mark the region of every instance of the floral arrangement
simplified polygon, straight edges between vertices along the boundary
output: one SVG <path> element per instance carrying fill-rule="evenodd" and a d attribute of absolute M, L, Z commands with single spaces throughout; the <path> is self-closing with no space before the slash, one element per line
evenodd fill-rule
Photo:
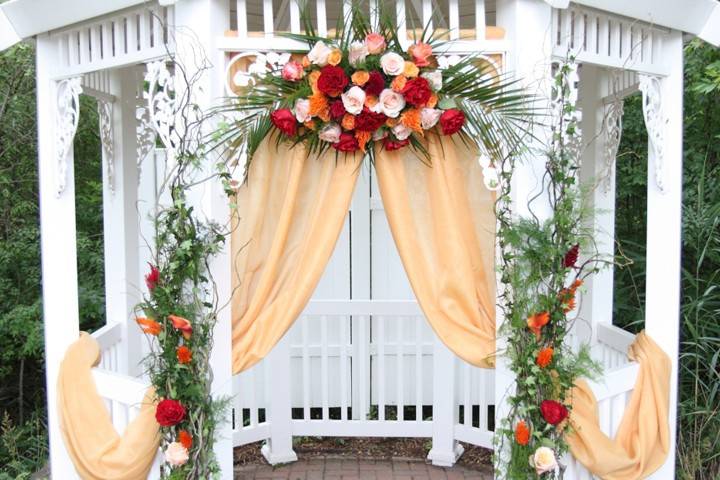
<path fill-rule="evenodd" d="M 585 278 L 598 270 L 606 261 L 593 252 L 593 238 L 588 226 L 584 199 L 588 189 L 579 184 L 577 173 L 580 165 L 579 114 L 575 107 L 576 98 L 571 87 L 576 71 L 572 59 L 558 66 L 554 84 L 551 143 L 545 154 L 546 162 L 542 185 L 553 213 L 545 220 L 532 214 L 527 218 L 518 218 L 511 212 L 510 189 L 514 158 L 510 158 L 502 168 L 503 179 L 496 210 L 499 224 L 498 239 L 502 255 L 500 303 L 505 319 L 500 331 L 508 339 L 505 356 L 516 379 L 514 391 L 508 397 L 509 413 L 502 421 L 497 433 L 496 468 L 498 478 L 519 479 L 541 478 L 546 479 L 562 478 L 563 466 L 560 458 L 569 450 L 564 436 L 573 429 L 568 417 L 572 407 L 571 391 L 577 378 L 597 376 L 600 368 L 590 357 L 587 345 L 573 351 L 564 341 L 576 319 L 577 299 Z"/>
<path fill-rule="evenodd" d="M 488 74 L 490 66 L 475 55 L 469 55 L 453 65 L 440 69 L 438 58 L 447 47 L 428 27 L 409 47 L 398 37 L 393 15 L 385 12 L 386 6 L 378 6 L 377 23 L 373 26 L 358 5 L 351 4 L 348 15 L 333 39 L 317 37 L 306 10 L 300 13 L 306 34 L 287 34 L 292 38 L 307 44 L 309 51 L 296 51 L 287 63 L 270 69 L 266 74 L 256 74 L 254 81 L 223 109 L 237 116 L 224 133 L 232 148 L 247 155 L 248 163 L 261 140 L 275 131 L 280 132 L 278 141 L 286 140 L 307 145 L 311 153 L 321 153 L 330 148 L 343 153 L 361 152 L 373 159 L 377 147 L 390 151 L 410 147 L 429 160 L 424 141 L 428 135 L 456 135 L 493 159 L 500 159 L 518 143 L 517 126 L 527 121 L 526 95 L 511 86 L 512 82 Z"/>

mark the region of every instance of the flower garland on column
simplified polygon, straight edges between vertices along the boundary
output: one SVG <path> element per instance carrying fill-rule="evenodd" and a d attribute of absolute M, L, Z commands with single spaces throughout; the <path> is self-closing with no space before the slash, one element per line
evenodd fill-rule
<path fill-rule="evenodd" d="M 567 420 L 571 407 L 570 391 L 580 376 L 593 377 L 599 373 L 599 366 L 591 360 L 587 344 L 574 351 L 565 341 L 576 319 L 573 314 L 577 307 L 577 296 L 586 277 L 597 271 L 604 260 L 595 253 L 592 234 L 587 222 L 586 189 L 579 184 L 578 174 L 581 158 L 579 114 L 576 108 L 577 92 L 573 85 L 577 80 L 577 70 L 572 58 L 559 65 L 553 84 L 551 142 L 545 154 L 545 170 L 542 180 L 543 192 L 533 199 L 546 195 L 551 212 L 545 220 L 532 213 L 528 218 L 518 218 L 511 213 L 510 184 L 515 160 L 511 158 L 502 169 L 502 179 L 497 211 L 499 225 L 498 239 L 502 257 L 500 304 L 505 318 L 500 332 L 507 338 L 506 361 L 516 380 L 508 399 L 509 413 L 498 429 L 496 466 L 498 477 L 507 479 L 562 478 L 563 468 L 559 459 L 569 450 L 564 437 L 572 427 Z M 580 261 L 581 252 L 586 260 Z"/>

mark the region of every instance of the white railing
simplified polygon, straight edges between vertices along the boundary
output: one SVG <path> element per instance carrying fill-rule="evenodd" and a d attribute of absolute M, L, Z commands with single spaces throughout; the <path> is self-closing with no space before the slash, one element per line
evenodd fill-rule
<path fill-rule="evenodd" d="M 586 62 L 606 66 L 656 74 L 667 74 L 667 66 L 661 54 L 663 42 L 668 32 L 659 27 L 599 10 L 573 4 L 568 9 L 553 9 L 552 31 L 553 55 L 563 57 L 569 54 L 574 54 L 578 62 Z"/>
<path fill-rule="evenodd" d="M 96 339 L 100 347 L 101 356 L 101 360 L 98 367 L 105 371 L 119 373 L 123 372 L 123 364 L 128 362 L 123 362 L 122 339 L 123 326 L 119 323 L 111 323 L 104 326 L 91 335 Z"/>

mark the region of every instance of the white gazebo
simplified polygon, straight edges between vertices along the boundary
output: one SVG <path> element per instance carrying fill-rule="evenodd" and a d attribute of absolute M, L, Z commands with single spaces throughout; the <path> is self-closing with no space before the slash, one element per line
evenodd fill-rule
<path fill-rule="evenodd" d="M 120 431 L 134 415 L 147 385 L 138 366 L 145 348 L 131 311 L 145 289 L 142 274 L 150 254 L 143 240 L 154 235 L 146 214 L 164 199 L 157 194 L 157 180 L 163 172 L 162 117 L 154 115 L 157 104 L 144 98 L 145 82 L 155 83 L 164 74 L 167 56 L 182 51 L 184 37 L 172 33 L 180 25 L 192 31 L 211 61 L 198 102 L 209 107 L 243 81 L 243 70 L 284 61 L 277 53 L 299 45 L 276 32 L 300 32 L 299 6 L 295 0 L 12 0 L 0 5 L 0 50 L 26 39 L 36 43 L 42 266 L 51 463 L 53 479 L 77 478 L 62 441 L 55 407 L 58 366 L 69 344 L 78 338 L 78 300 L 73 163 L 73 140 L 79 117 L 79 94 L 97 98 L 103 154 L 107 325 L 92 334 L 102 346 L 102 363 L 95 370 L 96 383 Z M 434 335 L 415 300 L 392 240 L 371 170 L 360 176 L 346 225 L 327 270 L 305 312 L 266 360 L 238 376 L 231 375 L 230 314 L 224 310 L 218 324 L 213 358 L 215 394 L 233 396 L 232 413 L 216 447 L 225 480 L 232 477 L 232 447 L 266 439 L 263 454 L 272 464 L 295 460 L 292 436 L 392 436 L 432 438 L 431 462 L 451 466 L 462 452 L 461 442 L 493 448 L 494 417 L 502 416 L 504 394 L 512 379 L 501 363 L 495 371 L 477 369 L 456 358 Z M 603 252 L 613 254 L 614 162 L 621 135 L 623 98 L 640 93 L 649 141 L 648 167 L 646 329 L 673 361 L 670 424 L 673 437 L 667 462 L 652 478 L 674 479 L 680 287 L 683 57 L 684 40 L 692 35 L 720 45 L 720 2 L 708 0 L 395 0 L 399 37 L 407 39 L 410 25 L 432 21 L 456 40 L 440 61 L 448 65 L 467 53 L 482 51 L 497 70 L 513 72 L 528 88 L 542 92 L 551 77 L 551 64 L 574 54 L 579 67 L 577 85 L 585 145 L 582 176 L 603 181 L 594 195 L 594 227 Z M 613 271 L 605 270 L 589 283 L 580 314 L 588 321 L 578 324 L 572 341 L 591 343 L 595 357 L 605 365 L 605 379 L 592 385 L 599 402 L 603 429 L 610 435 L 616 430 L 639 368 L 625 356 L 634 335 L 613 325 Z M 522 214 L 544 159 L 525 163 L 514 176 L 513 193 L 518 212 Z M 230 212 L 221 184 L 208 184 L 197 205 L 210 217 L 225 222 Z M 342 1 L 314 0 L 316 31 L 325 34 L 347 7 Z M 225 252 L 212 265 L 222 294 L 230 296 L 230 260 Z M 569 459 L 568 479 L 592 478 L 582 467 Z M 415 418 L 405 418 L 405 406 L 415 406 Z"/>

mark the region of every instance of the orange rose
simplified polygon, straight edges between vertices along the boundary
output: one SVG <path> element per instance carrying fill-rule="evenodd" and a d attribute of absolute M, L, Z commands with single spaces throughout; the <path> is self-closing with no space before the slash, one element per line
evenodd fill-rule
<path fill-rule="evenodd" d="M 432 48 L 429 44 L 420 42 L 413 45 L 409 48 L 408 52 L 413 59 L 416 66 L 421 67 L 425 67 L 430 65 L 429 57 L 432 55 Z"/>
<path fill-rule="evenodd" d="M 351 79 L 352 83 L 358 86 L 362 86 L 366 84 L 369 79 L 369 74 L 367 71 L 359 70 L 352 74 Z"/>
<path fill-rule="evenodd" d="M 536 363 L 539 367 L 544 368 L 548 366 L 552 362 L 554 351 L 553 347 L 546 347 L 541 350 L 538 354 L 536 359 Z"/>
<path fill-rule="evenodd" d="M 307 56 L 303 56 L 302 61 L 302 66 L 305 68 L 307 68 L 312 64 Z"/>
<path fill-rule="evenodd" d="M 332 66 L 336 66 L 341 62 L 342 58 L 342 54 L 341 50 L 337 49 L 333 49 L 330 53 L 327 58 L 327 62 Z"/>
<path fill-rule="evenodd" d="M 398 75 L 391 83 L 391 89 L 396 92 L 402 92 L 407 82 L 407 78 L 403 75 Z"/>
<path fill-rule="evenodd" d="M 515 436 L 516 442 L 520 445 L 524 446 L 528 445 L 530 437 L 530 431 L 525 421 L 521 420 L 517 423 L 515 430 Z"/>
<path fill-rule="evenodd" d="M 191 434 L 185 430 L 180 430 L 178 433 L 178 437 L 177 441 L 183 445 L 187 450 L 190 450 L 192 446 L 193 442 L 193 440 Z"/>
<path fill-rule="evenodd" d="M 345 114 L 343 117 L 341 124 L 344 129 L 349 131 L 354 129 L 355 125 L 355 118 L 353 115 L 349 114 Z"/>
<path fill-rule="evenodd" d="M 419 69 L 417 65 L 416 66 L 413 62 L 407 61 L 406 61 L 404 66 L 403 75 L 409 78 L 417 77 L 419 73 Z"/>
<path fill-rule="evenodd" d="M 169 315 L 168 318 L 172 324 L 175 329 L 181 331 L 183 335 L 186 339 L 189 339 L 191 335 L 193 330 L 190 321 L 182 317 L 174 315 Z"/>
<path fill-rule="evenodd" d="M 433 108 L 437 105 L 438 101 L 438 96 L 434 93 L 433 93 L 428 101 L 426 106 L 429 108 Z"/>
<path fill-rule="evenodd" d="M 535 314 L 528 317 L 527 322 L 528 328 L 535 333 L 536 337 L 539 339 L 541 332 L 542 327 L 546 325 L 549 321 L 550 317 L 549 312 L 545 311 L 540 313 Z"/>
<path fill-rule="evenodd" d="M 308 81 L 311 88 L 314 93 L 318 93 L 317 86 L 317 82 L 321 74 L 320 70 L 315 70 L 308 74 Z"/>
<path fill-rule="evenodd" d="M 177 348 L 176 353 L 177 359 L 180 364 L 185 364 L 189 363 L 192 359 L 192 352 L 186 345 L 182 345 Z"/>
<path fill-rule="evenodd" d="M 370 95 L 366 95 L 365 102 L 365 106 L 369 108 L 371 108 L 378 104 L 378 97 Z"/>
<path fill-rule="evenodd" d="M 150 335 L 158 335 L 162 330 L 162 325 L 155 321 L 144 317 L 137 317 L 136 320 L 137 323 L 140 327 L 143 332 Z"/>

